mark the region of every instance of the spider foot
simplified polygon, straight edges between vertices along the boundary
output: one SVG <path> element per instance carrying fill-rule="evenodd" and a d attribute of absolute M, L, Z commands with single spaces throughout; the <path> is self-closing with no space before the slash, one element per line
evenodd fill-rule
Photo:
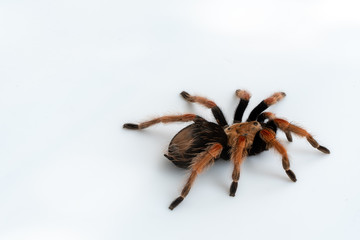
<path fill-rule="evenodd" d="M 123 128 L 134 130 L 140 129 L 139 125 L 137 124 L 127 123 L 123 125 Z"/>
<path fill-rule="evenodd" d="M 230 196 L 234 197 L 238 186 L 238 182 L 235 182 L 233 181 L 230 188 Z"/>
<path fill-rule="evenodd" d="M 321 146 L 317 147 L 318 150 L 326 154 L 330 154 L 330 150 L 325 147 L 320 145 Z"/>
<path fill-rule="evenodd" d="M 290 170 L 286 170 L 286 173 L 290 179 L 294 182 L 296 182 L 297 181 L 296 176 L 293 171 L 289 169 Z"/>
<path fill-rule="evenodd" d="M 238 98 L 243 99 L 249 101 L 250 97 L 251 99 L 251 94 L 245 90 L 241 90 L 239 89 L 237 90 L 236 90 L 235 94 Z"/>
<path fill-rule="evenodd" d="M 172 210 L 180 204 L 184 199 L 185 198 L 181 196 L 177 198 L 170 204 L 169 209 Z"/>
<path fill-rule="evenodd" d="M 185 91 L 182 91 L 180 94 L 183 98 L 189 101 L 190 101 L 191 95 Z"/>

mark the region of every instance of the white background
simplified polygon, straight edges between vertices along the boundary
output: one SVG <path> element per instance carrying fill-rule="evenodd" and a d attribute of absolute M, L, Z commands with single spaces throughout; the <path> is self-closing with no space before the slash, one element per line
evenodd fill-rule
<path fill-rule="evenodd" d="M 272 1 L 205 1 L 153 1 L 77 0 L 48 1 L 42 0 L 27 1 L 1 0 L 0 8 L 0 240 L 29 239 L 251 239 L 360 239 L 360 173 L 358 111 L 360 83 L 360 5 L 358 0 Z M 209 110 L 185 102 L 179 95 L 182 90 L 209 97 L 222 108 L 229 122 L 238 103 L 234 93 L 239 88 L 248 90 L 253 94 L 249 109 L 276 91 L 286 91 L 287 97 L 270 110 L 309 129 L 319 142 L 331 150 L 331 155 L 326 155 L 314 149 L 304 139 L 296 138 L 290 144 L 279 131 L 278 138 L 288 148 L 292 168 L 299 181 L 292 183 L 283 171 L 279 155 L 272 150 L 250 158 L 243 164 L 238 191 L 235 198 L 227 196 L 231 181 L 232 164 L 221 160 L 199 177 L 187 198 L 173 212 L 168 209 L 169 203 L 178 196 L 187 176 L 185 171 L 175 166 L 162 156 L 172 136 L 187 124 L 158 125 L 139 132 L 121 129 L 124 122 L 138 122 L 166 114 L 193 112 L 213 121 Z"/>

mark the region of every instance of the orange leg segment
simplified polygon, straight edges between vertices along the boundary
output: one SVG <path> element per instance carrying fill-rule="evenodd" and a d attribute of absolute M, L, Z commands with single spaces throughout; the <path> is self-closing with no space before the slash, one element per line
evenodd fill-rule
<path fill-rule="evenodd" d="M 231 155 L 231 158 L 234 164 L 234 167 L 232 175 L 232 179 L 233 181 L 230 188 L 230 196 L 235 196 L 236 191 L 238 186 L 238 183 L 240 175 L 240 168 L 241 164 L 244 160 L 244 152 L 246 144 L 246 139 L 244 136 L 240 136 L 235 144 L 234 149 Z"/>
<path fill-rule="evenodd" d="M 276 140 L 275 134 L 272 130 L 268 129 L 262 129 L 260 133 L 261 138 L 270 146 L 268 147 L 273 147 L 276 151 L 282 155 L 282 163 L 283 167 L 287 174 L 290 179 L 294 182 L 298 181 L 297 180 L 295 175 L 291 169 L 290 171 L 290 164 L 286 149 L 285 148 L 285 147 Z"/>
<path fill-rule="evenodd" d="M 182 115 L 170 115 L 157 118 L 139 124 L 127 123 L 123 125 L 123 128 L 135 130 L 143 129 L 155 124 L 160 123 L 182 122 L 186 122 L 191 121 L 201 120 L 202 118 L 194 114 L 184 114 Z"/>
<path fill-rule="evenodd" d="M 216 104 L 216 103 L 204 97 L 198 96 L 193 96 L 188 93 L 184 91 L 179 94 L 188 102 L 198 103 L 210 109 L 211 109 L 212 112 L 218 124 L 223 127 L 228 125 L 228 124 L 221 110 Z"/>
<path fill-rule="evenodd" d="M 276 125 L 283 131 L 284 131 L 289 141 L 292 141 L 291 133 L 293 133 L 298 136 L 303 137 L 305 137 L 310 144 L 315 148 L 324 153 L 328 154 L 331 152 L 325 147 L 320 145 L 313 137 L 313 136 L 304 129 L 300 127 L 290 123 L 286 120 L 280 118 L 276 118 L 276 116 L 272 113 L 267 112 L 265 115 L 268 119 L 273 120 Z"/>
<path fill-rule="evenodd" d="M 191 166 L 191 173 L 182 191 L 180 196 L 177 198 L 170 204 L 169 209 L 172 210 L 181 203 L 188 194 L 197 176 L 208 166 L 220 155 L 223 148 L 221 144 L 217 143 L 211 145 L 207 150 L 201 153 L 193 159 L 193 163 Z"/>

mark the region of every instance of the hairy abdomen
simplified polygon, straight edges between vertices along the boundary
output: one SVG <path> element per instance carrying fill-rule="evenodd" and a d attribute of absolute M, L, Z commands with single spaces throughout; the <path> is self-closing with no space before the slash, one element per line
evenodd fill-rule
<path fill-rule="evenodd" d="M 186 127 L 174 136 L 169 145 L 168 152 L 165 156 L 170 160 L 177 166 L 183 168 L 188 168 L 193 163 L 193 159 L 200 153 L 205 151 L 212 143 L 220 143 L 223 147 L 223 151 L 221 157 L 225 159 L 228 159 L 227 137 L 223 129 L 218 125 L 214 123 L 205 121 L 201 121 L 190 125 Z"/>

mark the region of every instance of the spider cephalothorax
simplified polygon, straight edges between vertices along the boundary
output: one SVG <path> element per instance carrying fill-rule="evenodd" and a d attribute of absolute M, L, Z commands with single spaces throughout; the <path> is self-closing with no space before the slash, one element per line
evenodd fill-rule
<path fill-rule="evenodd" d="M 190 169 L 191 173 L 179 197 L 172 202 L 169 207 L 172 211 L 187 196 L 195 179 L 204 169 L 215 161 L 220 158 L 227 160 L 231 159 L 234 165 L 232 176 L 232 183 L 230 187 L 230 196 L 235 196 L 240 175 L 240 167 L 246 156 L 255 155 L 271 148 L 273 148 L 282 155 L 282 164 L 285 171 L 289 178 L 296 183 L 296 177 L 290 168 L 289 160 L 286 149 L 276 138 L 276 133 L 278 129 L 282 130 L 286 135 L 288 141 L 292 141 L 292 133 L 306 138 L 311 145 L 324 153 L 331 153 L 328 149 L 319 145 L 315 139 L 304 129 L 292 124 L 285 120 L 278 118 L 272 113 L 263 111 L 283 98 L 286 94 L 281 92 L 274 94 L 257 105 L 251 112 L 246 122 L 242 122 L 243 114 L 249 102 L 250 95 L 247 91 L 241 90 L 237 90 L 236 95 L 240 100 L 234 116 L 234 123 L 229 126 L 221 110 L 214 102 L 202 97 L 196 96 L 192 96 L 186 92 L 182 92 L 181 95 L 184 99 L 190 102 L 197 102 L 211 109 L 217 123 L 210 122 L 194 114 L 173 115 L 160 117 L 138 124 L 127 123 L 122 126 L 128 129 L 143 129 L 157 123 L 184 122 L 188 122 L 193 121 L 193 123 L 181 130 L 174 136 L 169 145 L 168 151 L 164 156 L 174 163 L 178 167 Z"/>

